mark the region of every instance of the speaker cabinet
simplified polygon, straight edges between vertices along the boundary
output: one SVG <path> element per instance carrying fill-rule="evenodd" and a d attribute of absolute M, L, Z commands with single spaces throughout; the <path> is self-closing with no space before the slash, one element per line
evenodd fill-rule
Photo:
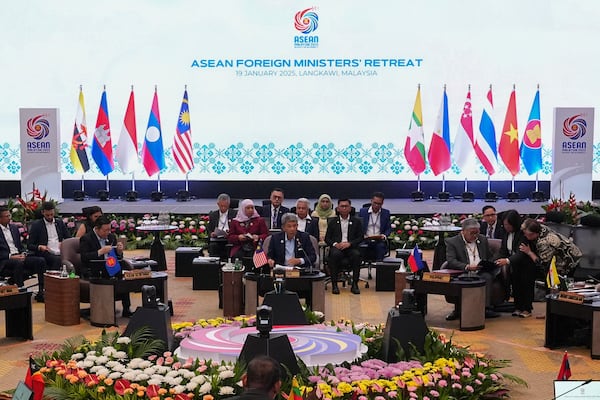
<path fill-rule="evenodd" d="M 424 344 L 428 329 L 425 323 L 423 315 L 419 312 L 414 311 L 406 313 L 402 313 L 396 308 L 392 308 L 389 312 L 384 332 L 383 345 L 383 359 L 387 362 L 395 362 L 399 361 L 397 355 L 397 343 L 398 341 L 405 353 L 410 355 L 412 351 L 409 343 L 412 343 L 421 354 L 424 350 Z"/>
<path fill-rule="evenodd" d="M 253 358 L 259 355 L 266 355 L 275 359 L 284 367 L 283 370 L 288 371 L 292 376 L 299 373 L 299 369 L 296 358 L 288 338 L 287 334 L 271 334 L 264 336 L 257 334 L 248 334 L 240 354 L 239 359 L 247 365 Z"/>
<path fill-rule="evenodd" d="M 151 330 L 154 338 L 162 340 L 164 343 L 164 347 L 159 351 L 158 355 L 162 355 L 163 351 L 173 351 L 173 335 L 171 323 L 169 307 L 161 304 L 156 308 L 152 308 L 138 307 L 132 316 L 123 334 L 130 337 L 132 333 L 143 327 L 149 327 Z"/>

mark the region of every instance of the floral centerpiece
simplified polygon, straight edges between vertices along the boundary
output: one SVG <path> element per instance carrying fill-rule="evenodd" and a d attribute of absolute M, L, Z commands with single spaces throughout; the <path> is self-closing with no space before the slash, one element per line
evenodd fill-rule
<path fill-rule="evenodd" d="M 45 397 L 59 399 L 176 399 L 181 400 L 195 398 L 206 400 L 224 399 L 242 392 L 241 376 L 244 368 L 240 363 L 216 363 L 209 360 L 181 359 L 169 352 L 155 354 L 161 346 L 143 329 L 129 337 L 121 336 L 118 332 L 104 333 L 99 341 L 91 342 L 83 338 L 68 340 L 60 351 L 40 356 L 36 360 L 46 383 Z M 342 365 L 328 365 L 310 368 L 301 364 L 301 372 L 295 377 L 304 398 L 360 400 L 481 398 L 492 395 L 496 398 L 508 397 L 508 382 L 526 383 L 516 377 L 500 373 L 500 369 L 508 365 L 507 361 L 490 359 L 484 355 L 471 352 L 467 348 L 455 345 L 450 339 L 431 330 L 425 341 L 425 351 L 412 359 L 389 364 L 377 358 L 383 337 L 383 325 L 358 324 L 345 320 L 326 323 L 329 327 L 358 334 L 369 349 L 366 358 Z M 230 324 L 245 326 L 254 323 L 255 318 L 242 316 L 234 319 L 219 318 L 172 325 L 178 335 L 185 335 L 193 330 Z M 282 393 L 289 393 L 293 380 L 289 376 L 282 386 Z"/>
<path fill-rule="evenodd" d="M 546 220 L 553 222 L 571 224 L 573 225 L 577 224 L 580 216 L 580 212 L 578 208 L 578 204 L 576 200 L 575 195 L 571 192 L 568 200 L 564 200 L 555 198 L 551 199 L 547 205 L 543 205 L 542 207 L 546 212 Z"/>
<path fill-rule="evenodd" d="M 423 217 L 417 218 L 409 216 L 392 216 L 391 221 L 391 225 L 392 231 L 389 237 L 392 248 L 414 248 L 416 243 L 420 249 L 433 249 L 439 238 L 439 234 L 432 232 L 428 232 L 422 229 L 423 227 L 450 224 L 459 226 L 461 221 L 468 216 L 463 215 L 459 217 L 445 214 L 438 213 L 430 217 Z"/>

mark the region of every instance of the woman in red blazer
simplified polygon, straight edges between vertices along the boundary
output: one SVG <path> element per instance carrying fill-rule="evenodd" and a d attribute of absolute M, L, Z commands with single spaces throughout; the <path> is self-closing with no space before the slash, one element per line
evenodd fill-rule
<path fill-rule="evenodd" d="M 237 215 L 232 221 L 228 235 L 228 242 L 233 245 L 230 254 L 231 258 L 240 260 L 244 257 L 251 257 L 255 251 L 259 240 L 263 240 L 268 236 L 269 232 L 266 224 L 263 218 L 261 218 L 255 209 L 253 201 L 249 199 L 244 199 L 240 204 Z"/>

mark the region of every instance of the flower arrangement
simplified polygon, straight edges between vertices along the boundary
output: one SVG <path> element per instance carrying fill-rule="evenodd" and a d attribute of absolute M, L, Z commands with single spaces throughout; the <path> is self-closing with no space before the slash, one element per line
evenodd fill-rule
<path fill-rule="evenodd" d="M 433 232 L 424 231 L 422 227 L 450 224 L 459 226 L 461 221 L 468 216 L 463 215 L 459 217 L 443 214 L 436 214 L 431 217 L 423 217 L 417 218 L 409 216 L 392 216 L 391 221 L 391 225 L 392 231 L 389 237 L 392 248 L 413 248 L 417 243 L 420 249 L 432 249 L 439 239 L 439 235 Z"/>
<path fill-rule="evenodd" d="M 547 205 L 543 205 L 542 207 L 546 212 L 546 219 L 555 222 L 562 222 L 568 224 L 577 224 L 580 216 L 580 212 L 578 208 L 578 204 L 576 200 L 575 195 L 571 192 L 567 201 L 555 198 L 551 199 Z"/>
<path fill-rule="evenodd" d="M 60 399 L 75 398 L 108 399 L 169 399 L 186 400 L 192 398 L 207 400 L 223 399 L 241 393 L 243 389 L 241 384 L 242 366 L 238 363 L 216 363 L 209 360 L 179 359 L 170 352 L 156 353 L 160 345 L 146 330 L 139 330 L 130 337 L 121 336 L 118 332 L 102 333 L 101 339 L 94 343 L 82 338 L 67 340 L 61 349 L 49 355 L 45 354 L 36 359 L 46 383 L 45 397 Z M 508 365 L 507 361 L 490 359 L 481 354 L 472 353 L 467 348 L 454 345 L 450 339 L 431 330 L 425 341 L 425 352 L 414 359 L 389 364 L 374 357 L 383 336 L 383 325 L 356 324 L 348 320 L 327 322 L 328 326 L 360 335 L 369 352 L 367 357 L 349 364 L 308 368 L 302 364 L 300 374 L 296 376 L 303 398 L 358 400 L 479 398 L 492 394 L 497 398 L 508 397 L 507 381 L 526 384 L 516 377 L 498 372 Z M 172 324 L 174 329 L 180 336 L 197 329 L 233 324 L 248 326 L 255 322 L 254 316 L 242 316 L 232 319 L 217 318 L 200 320 L 195 323 Z M 289 377 L 282 385 L 282 391 L 287 393 L 293 384 Z"/>

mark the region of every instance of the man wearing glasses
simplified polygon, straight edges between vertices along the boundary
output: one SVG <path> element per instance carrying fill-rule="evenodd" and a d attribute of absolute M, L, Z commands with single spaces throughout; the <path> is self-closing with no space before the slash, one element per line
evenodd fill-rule
<path fill-rule="evenodd" d="M 482 221 L 480 225 L 480 233 L 485 236 L 489 239 L 502 239 L 505 235 L 505 231 L 502 223 L 498 219 L 498 215 L 496 209 L 491 205 L 487 205 L 482 208 Z"/>

